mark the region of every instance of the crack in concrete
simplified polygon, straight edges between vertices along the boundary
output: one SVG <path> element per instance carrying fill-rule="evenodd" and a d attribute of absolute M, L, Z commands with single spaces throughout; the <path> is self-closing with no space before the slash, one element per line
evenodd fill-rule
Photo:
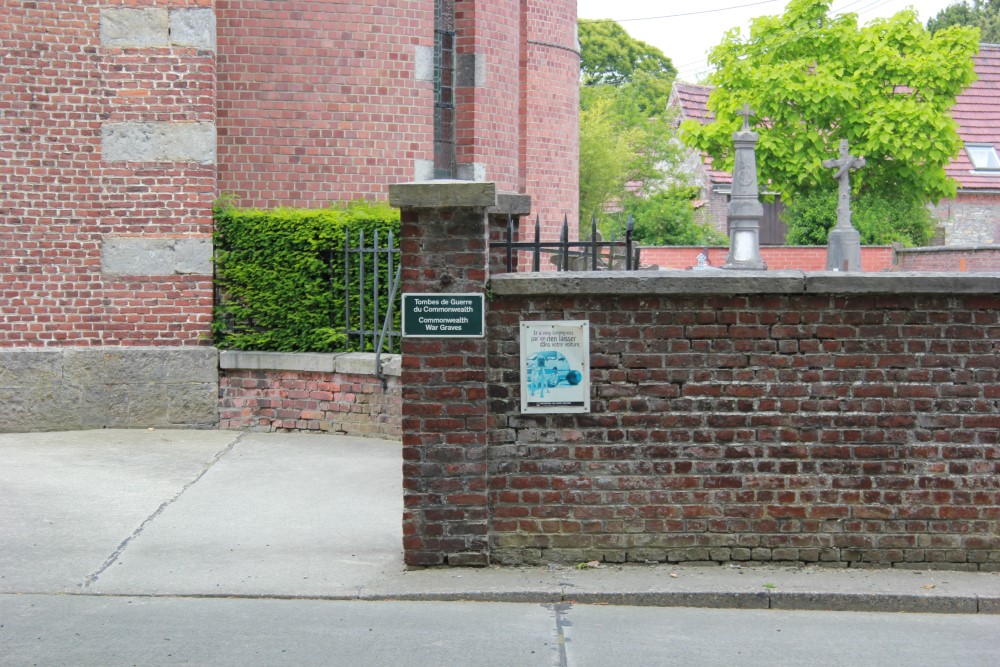
<path fill-rule="evenodd" d="M 567 614 L 572 604 L 563 604 L 544 604 L 543 607 L 550 610 L 553 614 L 555 622 L 554 634 L 556 645 L 554 648 L 554 667 L 568 667 L 568 656 L 566 648 L 566 644 L 568 640 L 566 629 L 573 624 L 567 619 Z"/>
<path fill-rule="evenodd" d="M 166 510 L 169 506 L 173 504 L 190 488 L 204 477 L 207 472 L 237 445 L 243 438 L 245 434 L 241 433 L 225 447 L 214 455 L 211 459 L 192 480 L 187 483 L 172 497 L 165 501 L 149 516 L 139 525 L 133 533 L 120 543 L 116 549 L 97 570 L 86 577 L 83 583 L 77 585 L 82 588 L 87 588 L 97 581 L 102 574 L 116 562 L 132 541 L 142 534 L 146 527 Z"/>

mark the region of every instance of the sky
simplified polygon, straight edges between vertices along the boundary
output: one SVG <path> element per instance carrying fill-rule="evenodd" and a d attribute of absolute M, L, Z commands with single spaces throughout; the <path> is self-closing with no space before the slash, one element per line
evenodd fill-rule
<path fill-rule="evenodd" d="M 695 83 L 708 71 L 706 55 L 710 48 L 720 43 L 725 32 L 734 27 L 740 27 L 745 33 L 751 18 L 764 15 L 774 15 L 783 13 L 788 0 L 578 0 L 578 17 L 594 19 L 615 19 L 633 37 L 659 48 L 670 58 L 679 72 L 678 79 Z M 865 24 L 876 18 L 888 17 L 910 6 L 916 10 L 923 25 L 940 10 L 960 0 L 834 0 L 831 7 L 835 13 L 857 13 L 860 24 Z"/>

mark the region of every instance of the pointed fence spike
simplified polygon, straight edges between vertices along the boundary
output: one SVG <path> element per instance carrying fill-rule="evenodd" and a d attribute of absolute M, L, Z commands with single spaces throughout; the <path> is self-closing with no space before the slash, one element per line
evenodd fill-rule
<path fill-rule="evenodd" d="M 569 271 L 569 253 L 568 230 L 568 218 L 564 214 L 564 223 L 562 228 L 561 237 L 562 261 L 561 271 Z"/>
<path fill-rule="evenodd" d="M 626 270 L 632 270 L 638 266 L 633 266 L 632 255 L 633 240 L 632 239 L 635 223 L 632 214 L 629 214 L 627 221 L 626 228 L 625 252 Z"/>
<path fill-rule="evenodd" d="M 590 236 L 591 245 L 585 250 L 589 250 L 591 261 L 591 271 L 597 271 L 598 267 L 598 255 L 601 247 L 598 244 L 598 235 L 596 213 L 592 213 L 591 224 L 591 238 Z"/>
<path fill-rule="evenodd" d="M 536 214 L 535 232 L 535 236 L 533 252 L 533 261 L 532 268 L 533 272 L 540 272 L 540 214 Z"/>

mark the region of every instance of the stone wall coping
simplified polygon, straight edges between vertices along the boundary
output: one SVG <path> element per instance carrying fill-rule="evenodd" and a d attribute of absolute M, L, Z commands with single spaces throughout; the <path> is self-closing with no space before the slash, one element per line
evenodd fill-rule
<path fill-rule="evenodd" d="M 497 205 L 497 189 L 495 183 L 452 180 L 436 180 L 389 185 L 389 201 L 391 206 L 398 208 L 489 208 Z"/>
<path fill-rule="evenodd" d="M 663 271 L 642 270 L 638 271 L 520 273 L 491 276 L 491 293 L 500 296 L 562 295 L 572 294 L 661 295 L 813 294 L 1000 294 L 1000 273 L 944 273 L 912 272 L 872 273 L 806 272 L 794 270 L 757 272 L 716 270 L 702 271 L 673 270 Z"/>
<path fill-rule="evenodd" d="M 224 370 L 275 370 L 362 375 L 375 375 L 375 353 L 286 353 L 231 350 L 222 350 L 219 358 L 220 368 Z M 401 355 L 381 355 L 384 375 L 398 377 L 401 373 Z"/>
<path fill-rule="evenodd" d="M 501 192 L 497 194 L 497 201 L 496 205 L 488 208 L 487 213 L 491 214 L 520 216 L 529 214 L 531 210 L 531 195 L 507 193 Z"/>
<path fill-rule="evenodd" d="M 967 245 L 956 245 L 908 248 L 901 248 L 896 250 L 897 254 L 926 254 L 945 253 L 966 252 L 989 251 L 1000 251 L 1000 245 L 992 244 L 969 244 Z"/>

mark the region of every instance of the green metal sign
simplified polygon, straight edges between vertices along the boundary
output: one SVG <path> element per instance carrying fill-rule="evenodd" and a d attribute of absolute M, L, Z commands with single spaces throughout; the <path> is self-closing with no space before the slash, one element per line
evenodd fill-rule
<path fill-rule="evenodd" d="M 403 293 L 402 298 L 402 336 L 407 337 L 483 337 L 485 325 L 485 294 L 467 293 L 431 294 L 413 293 Z"/>

